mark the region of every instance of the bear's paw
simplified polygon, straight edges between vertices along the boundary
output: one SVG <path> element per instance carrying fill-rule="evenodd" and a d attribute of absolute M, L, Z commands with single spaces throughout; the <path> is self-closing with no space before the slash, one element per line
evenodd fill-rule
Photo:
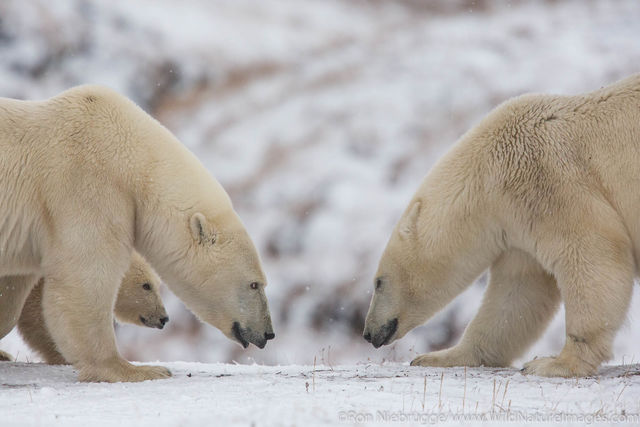
<path fill-rule="evenodd" d="M 454 347 L 453 348 L 444 350 L 436 351 L 420 355 L 413 359 L 410 366 L 436 367 L 472 366 L 480 366 L 471 355 L 462 353 Z"/>
<path fill-rule="evenodd" d="M 171 372 L 166 368 L 161 366 L 136 366 L 124 361 L 119 361 L 115 363 L 104 364 L 100 366 L 87 366 L 80 369 L 79 376 L 79 380 L 83 382 L 139 382 L 148 380 L 165 379 L 172 376 Z"/>
<path fill-rule="evenodd" d="M 534 375 L 546 377 L 576 377 L 589 376 L 595 374 L 597 369 L 577 359 L 571 360 L 567 358 L 553 357 L 544 357 L 538 358 L 526 363 L 521 371 L 524 375 Z"/>

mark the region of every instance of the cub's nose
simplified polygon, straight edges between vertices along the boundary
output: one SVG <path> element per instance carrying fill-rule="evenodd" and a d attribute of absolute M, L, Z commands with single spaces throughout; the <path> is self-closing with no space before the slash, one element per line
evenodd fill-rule
<path fill-rule="evenodd" d="M 368 332 L 366 332 L 363 336 L 363 337 L 366 341 L 371 343 L 372 337 L 371 339 L 371 334 Z"/>
<path fill-rule="evenodd" d="M 275 338 L 275 333 L 271 332 L 272 333 L 266 333 L 264 334 L 264 338 L 267 340 L 271 340 Z"/>
<path fill-rule="evenodd" d="M 169 317 L 168 316 L 164 316 L 166 317 L 163 317 L 159 319 L 163 327 L 169 320 Z"/>

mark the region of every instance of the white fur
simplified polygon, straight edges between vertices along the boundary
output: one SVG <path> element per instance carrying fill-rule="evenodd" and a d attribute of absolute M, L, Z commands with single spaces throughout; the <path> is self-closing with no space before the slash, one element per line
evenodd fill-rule
<path fill-rule="evenodd" d="M 561 353 L 555 358 L 539 358 L 526 364 L 524 372 L 547 376 L 578 376 L 594 374 L 601 362 L 610 358 L 612 339 L 625 318 L 640 254 L 640 189 L 640 75 L 636 75 L 591 93 L 575 96 L 525 95 L 500 105 L 466 135 L 442 158 L 425 179 L 393 233 L 380 262 L 378 274 L 384 284 L 375 292 L 366 322 L 365 336 L 378 345 L 398 339 L 446 305 L 488 267 L 490 271 L 490 282 L 479 312 L 454 348 L 418 356 L 412 363 L 425 366 L 507 366 L 539 337 L 562 299 L 566 308 L 567 343 Z M 392 337 L 383 335 L 391 330 L 383 328 L 396 318 L 398 327 Z"/>
<path fill-rule="evenodd" d="M 8 275 L 13 288 L 8 294 L 12 309 L 0 315 L 0 338 L 11 328 L 38 276 L 47 278 L 42 304 L 47 325 L 61 354 L 78 368 L 80 379 L 88 381 L 138 381 L 169 376 L 165 367 L 133 366 L 121 358 L 116 348 L 112 324 L 113 309 L 118 287 L 128 267 L 134 248 L 146 258 L 179 298 L 203 320 L 216 326 L 231 338 L 237 338 L 232 329 L 234 322 L 239 325 L 249 341 L 263 345 L 265 334 L 272 332 L 264 290 L 266 282 L 255 248 L 233 209 L 228 195 L 195 157 L 166 129 L 129 100 L 106 88 L 82 85 L 43 102 L 0 99 L 0 231 L 0 287 Z M 205 241 L 192 235 L 193 217 L 204 219 Z M 260 284 L 257 290 L 250 288 L 252 281 Z"/>
<path fill-rule="evenodd" d="M 151 327 L 163 328 L 165 323 L 161 321 L 168 318 L 159 293 L 160 279 L 142 257 L 134 251 L 130 268 L 125 275 L 119 289 L 114 311 L 115 317 L 119 322 Z M 43 288 L 46 282 L 43 277 L 32 290 L 23 306 L 17 325 L 20 333 L 25 342 L 48 364 L 64 364 L 68 363 L 60 353 L 47 328 L 43 313 L 42 302 Z M 149 285 L 149 291 L 144 288 L 145 284 Z M 10 356 L 3 360 L 13 360 Z"/>

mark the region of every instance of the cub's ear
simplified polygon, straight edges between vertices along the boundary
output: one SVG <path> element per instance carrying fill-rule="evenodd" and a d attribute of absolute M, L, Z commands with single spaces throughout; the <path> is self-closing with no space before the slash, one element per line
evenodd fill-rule
<path fill-rule="evenodd" d="M 404 217 L 401 221 L 398 228 L 399 234 L 402 239 L 409 239 L 416 234 L 417 228 L 417 219 L 418 219 L 421 207 L 421 201 L 417 199 L 412 205 Z"/>
<path fill-rule="evenodd" d="M 192 215 L 190 219 L 190 228 L 193 239 L 198 243 L 203 245 L 208 244 L 214 244 L 216 240 L 216 233 L 213 227 L 205 217 L 204 215 L 198 212 Z"/>

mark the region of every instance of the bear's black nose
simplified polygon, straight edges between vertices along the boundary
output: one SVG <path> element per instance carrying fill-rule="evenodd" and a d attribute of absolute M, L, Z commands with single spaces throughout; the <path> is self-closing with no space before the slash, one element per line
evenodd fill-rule
<path fill-rule="evenodd" d="M 371 339 L 371 334 L 368 332 L 363 335 L 364 338 L 367 342 L 371 342 L 372 338 Z"/>
<path fill-rule="evenodd" d="M 161 323 L 163 326 L 169 321 L 169 317 L 168 316 L 164 316 L 166 317 L 163 317 L 159 319 Z"/>
<path fill-rule="evenodd" d="M 275 334 L 271 332 L 272 333 L 265 333 L 264 336 L 266 340 L 270 340 L 275 338 Z"/>

